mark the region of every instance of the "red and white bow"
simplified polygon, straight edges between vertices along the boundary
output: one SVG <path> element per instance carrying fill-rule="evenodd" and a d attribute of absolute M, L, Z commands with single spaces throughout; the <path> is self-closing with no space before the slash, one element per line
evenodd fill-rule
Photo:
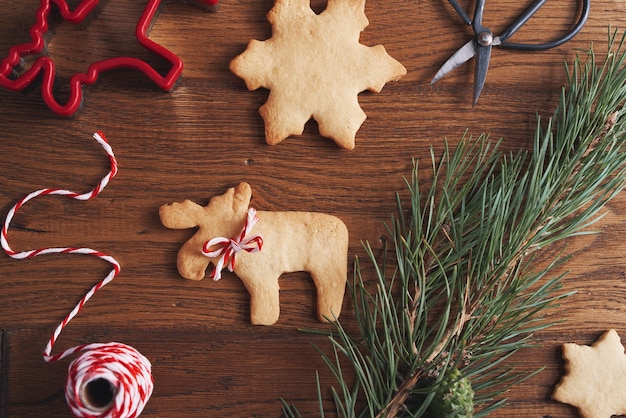
<path fill-rule="evenodd" d="M 229 271 L 233 272 L 235 265 L 235 259 L 237 254 L 242 251 L 251 252 L 257 252 L 261 250 L 263 245 L 263 237 L 259 234 L 248 236 L 252 228 L 259 220 L 255 208 L 249 208 L 242 232 L 237 236 L 232 238 L 218 237 L 205 242 L 202 249 L 202 254 L 207 257 L 214 258 L 219 257 L 219 258 L 210 277 L 216 281 L 221 279 L 221 272 L 226 264 Z M 210 247 L 219 246 L 214 250 L 209 250 Z"/>

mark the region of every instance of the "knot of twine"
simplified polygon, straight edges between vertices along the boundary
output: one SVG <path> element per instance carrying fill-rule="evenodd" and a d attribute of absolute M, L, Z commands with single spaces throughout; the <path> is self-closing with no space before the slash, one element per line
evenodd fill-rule
<path fill-rule="evenodd" d="M 245 222 L 241 232 L 238 236 L 230 238 L 221 237 L 217 237 L 205 242 L 202 248 L 202 254 L 207 257 L 212 258 L 218 258 L 213 271 L 210 277 L 216 281 L 221 279 L 221 272 L 226 264 L 229 271 L 234 272 L 236 255 L 242 251 L 251 252 L 257 252 L 261 250 L 263 245 L 263 238 L 259 234 L 248 236 L 252 228 L 259 220 L 255 208 L 249 208 Z M 219 247 L 214 250 L 209 249 L 215 246 Z"/>
<path fill-rule="evenodd" d="M 69 365 L 65 394 L 68 405 L 75 417 L 133 418 L 139 416 L 152 393 L 153 385 L 150 362 L 134 348 L 120 343 L 88 344 L 73 347 L 52 356 L 53 347 L 62 331 L 97 291 L 110 282 L 119 274 L 121 268 L 116 259 L 99 251 L 88 248 L 67 247 L 45 248 L 16 252 L 9 245 L 7 236 L 10 224 L 17 210 L 30 200 L 38 196 L 59 195 L 82 201 L 89 200 L 97 196 L 117 173 L 118 167 L 116 159 L 110 146 L 102 133 L 96 132 L 93 136 L 106 152 L 110 162 L 110 170 L 92 191 L 83 194 L 61 189 L 41 189 L 31 193 L 20 200 L 9 210 L 0 235 L 0 243 L 6 254 L 15 259 L 26 259 L 45 254 L 83 254 L 97 257 L 111 264 L 113 268 L 106 277 L 91 288 L 57 327 L 44 349 L 43 357 L 45 362 L 52 363 L 75 353 L 82 353 Z"/>

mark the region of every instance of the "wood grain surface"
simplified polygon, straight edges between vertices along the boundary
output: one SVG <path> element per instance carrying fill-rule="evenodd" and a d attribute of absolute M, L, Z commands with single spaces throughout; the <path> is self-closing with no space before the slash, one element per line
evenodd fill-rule
<path fill-rule="evenodd" d="M 358 132 L 354 151 L 343 150 L 319 135 L 315 122 L 309 122 L 302 136 L 289 138 L 277 146 L 265 145 L 263 122 L 257 111 L 269 95 L 266 90 L 247 91 L 244 82 L 228 70 L 229 61 L 244 50 L 250 39 L 269 39 L 272 29 L 265 17 L 274 1 L 223 0 L 220 12 L 211 15 L 194 6 L 175 1 L 165 4 L 149 35 L 185 61 L 183 77 L 171 94 L 160 90 L 140 73 L 124 70 L 103 74 L 95 85 L 86 87 L 83 110 L 72 118 L 57 117 L 45 106 L 37 89 L 26 94 L 0 90 L 0 211 L 3 219 L 13 204 L 27 193 L 47 186 L 87 192 L 108 172 L 107 158 L 90 136 L 98 129 L 106 134 L 119 160 L 120 173 L 96 200 L 79 202 L 59 197 L 44 197 L 27 204 L 16 216 L 8 237 L 15 250 L 54 246 L 88 246 L 118 258 L 123 270 L 115 281 L 98 293 L 60 337 L 55 352 L 80 343 L 121 341 L 137 348 L 152 361 L 156 389 L 142 416 L 151 417 L 279 417 L 281 397 L 295 403 L 305 416 L 316 416 L 315 370 L 319 370 L 325 389 L 334 382 L 312 344 L 328 351 L 326 339 L 297 331 L 301 328 L 327 329 L 316 320 L 314 288 L 307 274 L 287 274 L 281 280 L 281 315 L 278 323 L 267 328 L 249 324 L 249 296 L 239 279 L 225 271 L 222 281 L 186 281 L 176 271 L 176 253 L 193 230 L 167 230 L 159 222 L 158 209 L 162 204 L 190 199 L 202 204 L 243 180 L 253 187 L 253 205 L 260 210 L 318 211 L 336 215 L 346 223 L 350 232 L 349 262 L 364 255 L 361 242 L 368 241 L 380 253 L 385 239 L 385 226 L 395 209 L 395 195 L 410 172 L 413 158 L 425 160 L 420 176 L 426 181 L 430 147 L 439 153 L 446 137 L 454 145 L 466 131 L 473 136 L 486 132 L 512 150 L 530 147 L 537 116 L 550 117 L 565 81 L 564 63 L 593 43 L 600 56 L 605 49 L 609 26 L 626 29 L 626 0 L 594 0 L 588 24 L 572 42 L 537 54 L 494 49 L 486 85 L 476 108 L 471 106 L 473 63 L 464 65 L 434 86 L 429 81 L 446 58 L 469 39 L 471 30 L 460 21 L 445 0 L 370 0 L 365 7 L 370 24 L 360 37 L 364 45 L 382 44 L 409 72 L 377 94 L 365 92 L 358 99 L 368 118 Z M 0 417 L 69 417 L 63 394 L 67 361 L 45 364 L 40 355 L 52 331 L 87 290 L 107 273 L 110 266 L 99 260 L 79 255 L 49 255 L 18 262 L 2 254 L 0 261 Z M 573 255 L 564 284 L 578 293 L 547 315 L 565 321 L 534 337 L 540 347 L 522 351 L 513 359 L 523 370 L 546 369 L 509 392 L 508 406 L 492 415 L 500 417 L 576 417 L 576 409 L 549 399 L 563 369 L 559 346 L 566 341 L 589 345 L 604 331 L 613 327 L 626 339 L 624 300 L 626 293 L 626 193 L 611 201 L 597 229 L 603 233 L 570 241 L 568 249 Z M 133 31 L 147 1 L 111 0 L 88 28 L 58 22 L 47 49 L 59 68 L 58 95 L 63 99 L 68 78 L 96 60 L 122 55 L 136 56 L 162 66 L 161 61 L 138 45 Z M 581 9 L 576 1 L 551 0 L 514 38 L 521 41 L 543 41 L 565 33 Z M 38 0 L 0 0 L 0 55 L 4 56 L 10 46 L 27 41 Z M 527 0 L 488 1 L 483 23 L 498 33 L 531 2 Z M 353 325 L 352 304 L 347 296 L 342 317 L 347 327 Z M 314 0 L 311 7 L 319 13 L 327 2 Z M 474 3 L 462 2 L 469 11 Z"/>

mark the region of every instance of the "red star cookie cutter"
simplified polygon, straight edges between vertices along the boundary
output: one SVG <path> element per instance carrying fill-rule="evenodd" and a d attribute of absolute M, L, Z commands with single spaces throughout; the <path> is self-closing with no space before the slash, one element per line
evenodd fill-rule
<path fill-rule="evenodd" d="M 72 24 L 87 22 L 96 15 L 106 0 L 83 0 L 71 11 L 66 0 L 42 0 L 36 14 L 36 22 L 30 29 L 31 42 L 10 47 L 7 57 L 0 62 L 0 86 L 12 91 L 22 91 L 40 81 L 43 100 L 51 110 L 62 116 L 71 116 L 79 110 L 83 101 L 83 86 L 94 84 L 101 73 L 116 69 L 127 68 L 139 70 L 149 77 L 163 90 L 171 91 L 182 74 L 183 62 L 179 57 L 167 49 L 149 39 L 148 34 L 162 3 L 166 0 L 149 0 L 136 27 L 136 38 L 141 45 L 150 51 L 166 59 L 172 65 L 167 74 L 162 75 L 145 61 L 131 57 L 116 57 L 92 63 L 86 73 L 76 73 L 70 79 L 70 92 L 68 102 L 60 105 L 54 96 L 53 89 L 56 72 L 53 60 L 49 57 L 40 54 L 46 49 L 45 37 L 49 30 L 49 19 L 53 3 L 57 7 L 62 18 Z M 190 0 L 188 1 L 210 11 L 216 11 L 219 6 L 219 0 Z M 23 57 L 27 55 L 39 55 L 29 68 L 25 71 Z"/>

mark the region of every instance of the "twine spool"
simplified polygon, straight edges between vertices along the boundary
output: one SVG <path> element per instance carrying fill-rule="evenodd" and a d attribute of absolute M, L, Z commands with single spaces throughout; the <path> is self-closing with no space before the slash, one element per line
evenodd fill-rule
<path fill-rule="evenodd" d="M 131 346 L 119 343 L 110 343 L 106 344 L 93 344 L 69 364 L 65 391 L 66 401 L 75 417 L 104 417 L 109 418 L 126 417 L 130 418 L 139 416 L 152 392 L 153 386 L 150 361 Z"/>
<path fill-rule="evenodd" d="M 106 151 L 110 162 L 110 171 L 104 176 L 96 187 L 87 193 L 79 194 L 68 190 L 56 189 L 42 189 L 29 194 L 17 202 L 8 212 L 0 237 L 0 243 L 6 254 L 15 259 L 26 259 L 45 254 L 83 254 L 97 257 L 112 264 L 113 268 L 107 276 L 91 288 L 57 327 L 47 344 L 43 354 L 44 361 L 48 363 L 54 362 L 76 353 L 80 353 L 69 365 L 65 391 L 66 401 L 75 417 L 132 418 L 139 416 L 152 393 L 153 381 L 150 361 L 131 346 L 119 343 L 98 343 L 81 345 L 70 348 L 58 354 L 52 355 L 52 350 L 61 332 L 80 311 L 89 299 L 101 288 L 112 281 L 121 272 L 120 264 L 111 256 L 89 248 L 66 247 L 62 248 L 43 248 L 19 252 L 13 251 L 8 242 L 8 230 L 12 219 L 19 208 L 35 197 L 47 195 L 60 195 L 79 200 L 89 200 L 96 197 L 116 174 L 118 169 L 117 162 L 110 146 L 102 133 L 98 132 L 92 136 Z"/>

